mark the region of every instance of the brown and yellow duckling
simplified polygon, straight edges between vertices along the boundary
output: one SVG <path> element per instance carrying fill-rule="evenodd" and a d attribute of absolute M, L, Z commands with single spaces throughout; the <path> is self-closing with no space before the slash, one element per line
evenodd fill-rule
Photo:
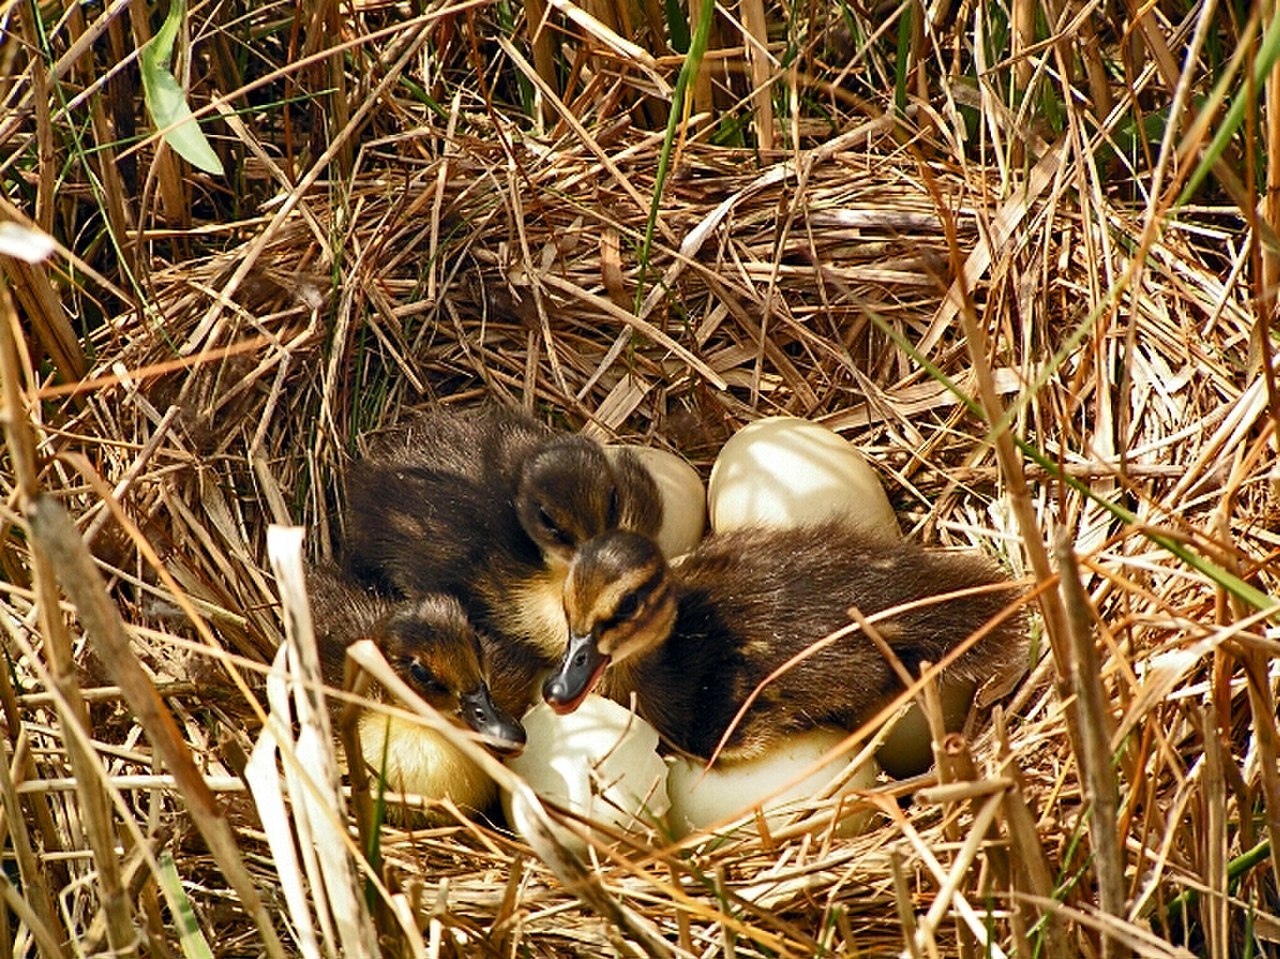
<path fill-rule="evenodd" d="M 592 688 L 626 705 L 634 694 L 638 711 L 672 747 L 701 758 L 712 757 L 738 711 L 755 689 L 793 656 L 852 621 L 847 610 L 854 606 L 865 616 L 903 607 L 873 625 L 913 676 L 922 661 L 938 662 L 961 642 L 997 617 L 1016 597 L 1005 576 L 993 563 L 971 555 L 927 550 L 911 543 L 874 540 L 838 521 L 791 529 L 745 529 L 714 535 L 672 567 L 646 538 L 623 532 L 606 533 L 581 547 L 566 580 L 565 603 L 571 638 L 561 666 L 543 685 L 544 698 L 557 711 L 572 711 Z M 815 728 L 855 729 L 902 689 L 897 674 L 871 640 L 857 630 L 814 653 L 766 685 L 729 736 L 721 755 L 730 761 L 759 755 L 787 736 Z M 1025 641 L 1023 617 L 1014 614 L 999 623 L 949 668 L 948 677 L 981 680 L 1023 653 Z M 919 601 L 975 586 L 998 588 L 931 603 Z"/>
<path fill-rule="evenodd" d="M 361 639 L 373 640 L 397 675 L 423 699 L 459 727 L 474 732 L 489 749 L 500 756 L 520 753 L 525 743 L 525 729 L 491 695 L 481 639 L 456 598 L 437 593 L 398 602 L 376 594 L 327 569 L 315 568 L 308 571 L 308 585 L 323 676 L 327 684 L 341 688 L 347 647 Z M 420 725 L 366 708 L 358 718 L 363 758 L 374 774 L 382 772 L 389 788 L 437 799 L 448 797 L 461 807 L 482 810 L 496 799 L 496 787 L 474 762 L 439 734 Z"/>
<path fill-rule="evenodd" d="M 528 702 L 536 697 L 536 675 L 558 663 L 564 644 L 563 585 L 577 546 L 611 529 L 621 528 L 652 536 L 661 525 L 662 509 L 657 487 L 638 457 L 625 451 L 611 458 L 590 438 L 558 432 L 515 410 L 492 405 L 470 410 L 438 410 L 420 417 L 370 458 L 354 464 L 348 476 L 346 565 L 360 578 L 401 596 L 443 592 L 459 597 L 473 621 L 496 640 L 486 649 L 492 667 L 527 679 Z"/>

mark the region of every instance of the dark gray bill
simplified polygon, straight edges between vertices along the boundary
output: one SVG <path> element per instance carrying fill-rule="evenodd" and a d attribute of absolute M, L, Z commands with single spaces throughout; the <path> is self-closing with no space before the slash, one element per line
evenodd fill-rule
<path fill-rule="evenodd" d="M 594 638 L 589 636 L 571 636 L 564 658 L 558 670 L 543 683 L 543 698 L 556 713 L 564 714 L 574 711 L 594 686 L 611 659 L 598 651 Z"/>
<path fill-rule="evenodd" d="M 477 689 L 460 697 L 460 713 L 466 724 L 482 737 L 486 745 L 499 754 L 514 755 L 522 751 L 526 742 L 526 733 L 520 722 L 508 715 L 493 702 L 487 686 L 482 683 Z"/>

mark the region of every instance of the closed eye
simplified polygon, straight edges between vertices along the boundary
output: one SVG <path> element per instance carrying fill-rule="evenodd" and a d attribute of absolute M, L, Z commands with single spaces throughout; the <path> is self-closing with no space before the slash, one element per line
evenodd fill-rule
<path fill-rule="evenodd" d="M 611 619 L 618 622 L 624 621 L 633 617 L 640 607 L 642 601 L 639 591 L 634 591 L 627 594 L 616 606 Z"/>
<path fill-rule="evenodd" d="M 573 546 L 573 539 L 567 531 L 560 527 L 544 507 L 538 506 L 538 519 L 543 528 L 557 543 L 567 546 Z"/>
<path fill-rule="evenodd" d="M 446 695 L 448 691 L 447 687 L 437 679 L 427 666 L 417 660 L 410 660 L 408 668 L 408 673 L 413 682 L 424 692 L 434 695 Z"/>

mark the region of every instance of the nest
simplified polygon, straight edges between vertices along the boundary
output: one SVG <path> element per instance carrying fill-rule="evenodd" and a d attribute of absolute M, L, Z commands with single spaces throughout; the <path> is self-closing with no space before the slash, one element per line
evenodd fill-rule
<path fill-rule="evenodd" d="M 808 133 L 786 154 L 715 145 L 695 117 L 673 153 L 640 119 L 667 67 L 600 66 L 591 122 L 521 123 L 477 97 L 429 110 L 386 96 L 369 131 L 334 154 L 334 179 L 301 177 L 211 241 L 156 231 L 137 297 L 105 313 L 67 356 L 55 352 L 30 267 L 8 269 L 34 336 L 28 352 L 9 345 L 3 618 L 12 674 L 2 688 L 9 747 L 4 797 L 23 887 L 6 886 L 15 944 L 68 938 L 102 948 L 132 922 L 158 943 L 190 924 L 222 955 L 259 955 L 272 930 L 287 943 L 305 927 L 332 949 L 458 954 L 887 955 L 1071 954 L 1222 955 L 1277 949 L 1275 853 L 1266 843 L 1280 808 L 1272 634 L 1258 610 L 1276 593 L 1272 411 L 1245 268 L 1244 223 L 1219 206 L 1152 221 L 1136 201 L 1072 188 L 1080 168 L 1067 146 L 1028 140 L 1024 171 L 941 158 L 935 117 L 842 116 L 839 133 Z M 310 559 L 331 557 L 341 536 L 342 474 L 370 438 L 420 407 L 487 400 L 519 405 L 564 428 L 677 450 L 705 474 L 722 442 L 747 421 L 781 412 L 815 419 L 835 428 L 871 458 L 909 534 L 932 545 L 982 548 L 1039 590 L 1036 657 L 1015 689 L 998 691 L 922 780 L 882 783 L 862 798 L 877 819 L 861 837 L 835 837 L 831 804 L 818 800 L 788 829 L 749 819 L 715 839 L 600 845 L 582 866 L 460 812 L 440 827 L 383 827 L 378 869 L 348 840 L 302 878 L 284 875 L 266 840 L 272 829 L 299 830 L 300 848 L 323 831 L 294 783 L 279 821 L 244 793 L 244 759 L 263 737 L 263 679 L 284 637 L 280 589 L 266 557 L 271 524 L 305 527 Z M 241 123 L 247 180 L 282 172 Z M 176 721 L 163 748 L 138 708 L 156 702 Z M 37 492 L 71 516 L 78 536 L 30 511 Z M 89 849 L 125 849 L 117 876 L 90 866 Z M 87 545 L 100 580 L 77 576 L 74 541 Z M 382 890 L 369 907 L 350 891 L 369 881 Z M 669 166 L 650 236 L 650 200 Z M 53 616 L 56 580 L 71 604 Z M 256 923 L 244 883 L 262 900 Z M 377 35 L 374 7 L 359 22 Z"/>

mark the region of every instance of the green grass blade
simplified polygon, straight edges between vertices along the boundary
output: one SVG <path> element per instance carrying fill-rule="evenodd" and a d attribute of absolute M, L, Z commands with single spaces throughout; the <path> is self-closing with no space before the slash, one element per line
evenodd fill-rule
<path fill-rule="evenodd" d="M 1177 202 L 1177 206 L 1184 206 L 1197 191 L 1212 168 L 1221 157 L 1230 141 L 1243 123 L 1248 108 L 1256 103 L 1264 88 L 1267 75 L 1280 57 L 1280 13 L 1273 18 L 1266 30 L 1254 61 L 1251 84 L 1247 84 L 1232 101 L 1225 117 L 1196 168 L 1188 179 Z M 1215 102 L 1224 95 L 1222 89 L 1215 89 L 1212 100 Z M 1219 84 L 1229 81 L 1229 76 L 1224 78 Z M 1246 95 L 1252 89 L 1253 97 Z"/>
<path fill-rule="evenodd" d="M 163 138 L 178 154 L 200 170 L 217 175 L 223 175 L 223 165 L 206 138 L 186 100 L 185 93 L 169 69 L 178 28 L 185 14 L 185 3 L 181 0 L 174 0 L 162 28 L 140 52 L 140 68 L 147 108 L 158 129 L 164 130 Z"/>
<path fill-rule="evenodd" d="M 213 959 L 213 952 L 198 924 L 193 907 L 182 886 L 172 854 L 166 851 L 159 856 L 160 871 L 157 878 L 163 895 L 172 913 L 183 954 L 190 959 Z"/>
<path fill-rule="evenodd" d="M 684 113 L 683 109 L 688 91 L 695 79 L 708 44 L 715 6 L 712 0 L 703 0 L 698 21 L 674 89 L 662 148 L 656 172 L 654 190 L 639 258 L 639 274 L 635 299 L 635 309 L 638 314 L 645 297 L 646 275 L 651 254 L 653 237 L 665 181 L 669 169 L 676 131 Z"/>

